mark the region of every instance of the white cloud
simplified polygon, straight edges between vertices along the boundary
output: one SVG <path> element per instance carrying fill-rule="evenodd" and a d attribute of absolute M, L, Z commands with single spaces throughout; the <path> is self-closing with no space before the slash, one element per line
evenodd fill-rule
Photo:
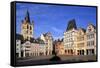
<path fill-rule="evenodd" d="M 62 30 L 55 27 L 52 27 L 52 30 L 55 32 L 60 33 L 64 32 Z"/>

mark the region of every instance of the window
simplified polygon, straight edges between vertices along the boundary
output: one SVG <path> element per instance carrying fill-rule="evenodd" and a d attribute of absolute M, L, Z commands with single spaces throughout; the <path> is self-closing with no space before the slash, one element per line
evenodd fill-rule
<path fill-rule="evenodd" d="M 87 48 L 86 53 L 88 56 L 88 50 Z"/>
<path fill-rule="evenodd" d="M 67 53 L 67 50 L 65 50 L 65 53 Z"/>
<path fill-rule="evenodd" d="M 19 42 L 19 40 L 15 41 L 18 42 Z"/>
<path fill-rule="evenodd" d="M 80 38 L 83 40 L 84 40 L 84 37 Z"/>
<path fill-rule="evenodd" d="M 70 50 L 68 50 L 68 53 L 70 53 Z"/>
<path fill-rule="evenodd" d="M 88 41 L 87 44 L 87 46 L 93 46 L 94 45 L 94 41 Z"/>
<path fill-rule="evenodd" d="M 32 31 L 30 31 L 30 34 L 32 34 Z"/>
<path fill-rule="evenodd" d="M 90 35 L 87 35 L 87 39 L 90 39 Z"/>
<path fill-rule="evenodd" d="M 20 49 L 16 48 L 17 51 Z"/>
<path fill-rule="evenodd" d="M 90 41 L 88 41 L 87 44 L 87 46 L 90 46 Z"/>
<path fill-rule="evenodd" d="M 94 55 L 94 49 L 90 50 L 92 51 L 92 55 Z"/>
<path fill-rule="evenodd" d="M 94 41 L 91 41 L 91 45 L 94 45 Z"/>
<path fill-rule="evenodd" d="M 91 35 L 87 35 L 87 39 L 89 39 L 94 38 L 94 34 L 89 34 Z"/>
<path fill-rule="evenodd" d="M 30 25 L 30 30 L 32 30 L 32 27 Z"/>
<path fill-rule="evenodd" d="M 19 45 L 18 43 L 17 46 Z"/>
<path fill-rule="evenodd" d="M 72 43 L 72 38 L 70 40 Z"/>
<path fill-rule="evenodd" d="M 29 28 L 28 24 L 27 26 L 27 30 Z"/>
<path fill-rule="evenodd" d="M 28 35 L 28 30 L 26 32 Z"/>
<path fill-rule="evenodd" d="M 84 55 L 84 51 L 83 49 L 81 55 Z"/>
<path fill-rule="evenodd" d="M 91 31 L 91 27 L 89 27 L 88 31 L 90 32 Z"/>
<path fill-rule="evenodd" d="M 79 50 L 77 50 L 77 54 L 79 55 Z"/>
<path fill-rule="evenodd" d="M 87 55 L 94 55 L 94 49 L 87 49 L 86 52 Z"/>
<path fill-rule="evenodd" d="M 94 34 L 91 34 L 91 38 L 94 38 Z"/>
<path fill-rule="evenodd" d="M 72 32 L 70 35 L 72 36 Z"/>
<path fill-rule="evenodd" d="M 71 54 L 73 54 L 73 50 L 71 48 Z"/>

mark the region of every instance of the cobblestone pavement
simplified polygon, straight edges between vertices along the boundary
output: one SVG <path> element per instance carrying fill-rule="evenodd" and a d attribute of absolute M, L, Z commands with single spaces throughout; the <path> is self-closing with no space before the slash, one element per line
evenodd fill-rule
<path fill-rule="evenodd" d="M 19 66 L 20 66 L 23 65 L 21 66 L 25 65 L 23 66 L 32 65 L 38 65 L 51 64 L 55 64 L 64 63 L 77 62 L 82 62 L 86 61 L 84 62 L 89 61 L 96 61 L 96 56 L 95 55 L 91 56 L 68 56 L 62 55 L 64 56 L 60 56 L 58 57 L 62 60 L 57 61 L 53 61 L 49 60 L 54 56 L 43 56 L 39 57 L 41 56 L 27 58 L 21 59 L 17 59 L 19 60 L 15 63 Z"/>

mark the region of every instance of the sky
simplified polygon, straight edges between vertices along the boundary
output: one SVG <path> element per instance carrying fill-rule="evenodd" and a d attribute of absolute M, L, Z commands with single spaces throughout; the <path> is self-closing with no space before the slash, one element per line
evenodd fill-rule
<path fill-rule="evenodd" d="M 54 39 L 62 38 L 63 37 L 63 33 L 65 32 L 69 21 L 73 19 L 75 19 L 77 27 L 79 28 L 79 27 L 87 29 L 85 28 L 87 27 L 89 23 L 91 23 L 96 26 L 96 8 L 94 7 L 88 7 L 78 6 L 58 5 L 54 5 L 40 4 L 24 3 L 16 3 L 16 33 L 21 34 L 21 26 L 22 22 L 20 21 L 24 20 L 26 13 L 27 9 L 29 11 L 30 17 L 30 21 L 32 21 L 33 19 L 34 23 L 34 28 L 33 35 L 35 38 L 40 37 L 40 35 L 47 32 L 51 32 L 52 35 Z"/>

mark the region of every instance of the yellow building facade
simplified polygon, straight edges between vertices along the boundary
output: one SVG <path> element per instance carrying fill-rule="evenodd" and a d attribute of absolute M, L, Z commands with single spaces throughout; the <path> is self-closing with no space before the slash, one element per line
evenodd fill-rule
<path fill-rule="evenodd" d="M 55 51 L 56 55 L 61 55 L 65 54 L 64 48 L 63 41 L 59 41 L 61 40 L 57 41 L 56 41 L 54 45 L 55 47 Z"/>
<path fill-rule="evenodd" d="M 76 51 L 76 55 L 86 55 L 86 33 L 85 35 L 86 30 L 82 28 L 79 28 L 77 32 L 77 42 Z"/>
<path fill-rule="evenodd" d="M 29 13 L 27 10 L 25 18 L 22 22 L 21 29 L 21 33 L 25 41 L 26 40 L 31 40 L 29 39 L 33 37 L 33 32 L 34 24 L 33 20 L 32 22 L 30 22 Z"/>

